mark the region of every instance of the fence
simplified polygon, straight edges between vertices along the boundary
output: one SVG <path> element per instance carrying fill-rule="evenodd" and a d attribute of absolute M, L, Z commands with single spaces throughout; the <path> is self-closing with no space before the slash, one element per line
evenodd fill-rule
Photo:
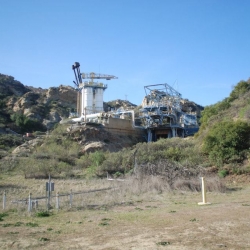
<path fill-rule="evenodd" d="M 73 200 L 75 195 L 81 195 L 93 193 L 110 190 L 115 189 L 111 187 L 107 188 L 97 189 L 92 190 L 82 191 L 73 192 L 71 189 L 70 193 L 62 193 L 57 192 L 56 195 L 52 195 L 37 197 L 33 197 L 31 193 L 29 193 L 28 198 L 15 200 L 10 201 L 11 204 L 21 205 L 23 206 L 27 206 L 27 211 L 31 213 L 33 209 L 38 209 L 38 206 L 41 206 L 42 201 L 44 203 L 45 209 L 49 210 L 53 207 L 51 204 L 55 203 L 55 209 L 59 210 L 59 209 L 63 207 L 72 208 L 73 206 Z M 3 196 L 3 209 L 4 211 L 7 207 L 7 198 L 6 191 L 4 191 Z M 83 205 L 84 201 L 84 199 L 82 199 L 82 204 L 80 205 Z"/>

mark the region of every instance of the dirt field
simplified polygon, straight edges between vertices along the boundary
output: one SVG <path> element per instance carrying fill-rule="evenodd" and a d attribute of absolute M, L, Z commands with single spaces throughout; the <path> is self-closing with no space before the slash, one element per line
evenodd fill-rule
<path fill-rule="evenodd" d="M 52 216 L 40 218 L 21 210 L 11 209 L 7 210 L 7 216 L 2 217 L 0 224 L 0 249 L 89 249 L 93 250 L 144 249 L 244 249 L 250 249 L 250 185 L 238 186 L 234 185 L 229 191 L 222 193 L 213 192 L 207 194 L 207 199 L 212 205 L 198 206 L 197 203 L 203 200 L 200 192 L 187 192 L 161 193 L 148 195 L 134 196 L 130 201 L 111 206 L 76 207 L 59 211 L 53 210 Z"/>

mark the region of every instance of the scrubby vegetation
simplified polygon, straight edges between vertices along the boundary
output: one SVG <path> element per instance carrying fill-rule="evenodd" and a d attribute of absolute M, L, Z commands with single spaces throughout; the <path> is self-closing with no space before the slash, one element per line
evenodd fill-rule
<path fill-rule="evenodd" d="M 217 172 L 220 177 L 224 177 L 229 174 L 247 174 L 250 170 L 248 162 L 250 142 L 249 108 L 250 86 L 250 81 L 240 81 L 234 88 L 229 97 L 220 102 L 205 108 L 200 119 L 201 127 L 195 137 L 184 138 L 161 139 L 153 143 L 139 143 L 130 148 L 124 148 L 117 153 L 97 150 L 96 151 L 87 153 L 82 151 L 81 145 L 75 139 L 76 135 L 67 132 L 65 125 L 57 125 L 50 134 L 44 138 L 43 144 L 35 147 L 35 150 L 28 157 L 24 156 L 13 159 L 1 169 L 6 171 L 9 165 L 16 166 L 16 169 L 22 172 L 26 178 L 46 178 L 50 175 L 54 177 L 61 178 L 79 177 L 81 178 L 102 177 L 111 176 L 114 178 L 121 178 L 132 175 L 159 176 L 171 186 L 175 185 L 174 180 L 180 179 L 184 180 L 199 176 L 210 168 L 213 168 L 213 172 Z M 10 117 L 23 131 L 30 130 L 40 130 L 39 123 L 30 119 L 24 115 L 14 114 Z M 0 147 L 9 150 L 13 147 L 21 144 L 22 138 L 7 135 L 0 137 Z M 5 147 L 7 144 L 12 146 Z"/>
<path fill-rule="evenodd" d="M 216 124 L 210 129 L 207 135 L 204 140 L 203 150 L 209 157 L 210 162 L 218 166 L 222 166 L 228 163 L 240 163 L 246 158 L 249 151 L 250 143 L 250 126 L 247 122 L 239 121 L 233 122 L 235 121 L 224 121 Z"/>
<path fill-rule="evenodd" d="M 27 132 L 42 131 L 46 131 L 46 129 L 43 125 L 42 123 L 35 119 L 32 119 L 23 114 L 15 113 L 10 116 L 11 118 L 11 119 L 19 129 L 21 133 Z"/>

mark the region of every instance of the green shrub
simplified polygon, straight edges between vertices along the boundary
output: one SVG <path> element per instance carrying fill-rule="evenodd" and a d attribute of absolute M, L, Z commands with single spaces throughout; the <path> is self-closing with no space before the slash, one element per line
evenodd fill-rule
<path fill-rule="evenodd" d="M 250 83 L 247 81 L 240 81 L 234 88 L 232 92 L 230 94 L 229 101 L 233 101 L 239 97 L 241 95 L 247 92 L 248 90 L 249 92 L 250 87 Z"/>
<path fill-rule="evenodd" d="M 48 217 L 52 214 L 50 212 L 46 211 L 40 211 L 36 213 L 36 217 Z"/>
<path fill-rule="evenodd" d="M 234 122 L 232 121 L 225 121 L 216 124 L 212 127 L 207 135 L 204 139 L 204 143 L 203 148 L 204 153 L 208 154 L 211 163 L 217 166 L 221 166 L 226 163 L 242 162 L 246 156 L 246 153 L 250 146 L 250 126 L 248 123 L 241 121 Z"/>
<path fill-rule="evenodd" d="M 89 176 L 100 175 L 100 169 L 99 169 L 102 163 L 104 162 L 105 158 L 105 153 L 101 151 L 97 151 L 93 153 L 90 153 L 89 155 L 90 165 L 87 170 L 87 173 Z"/>
<path fill-rule="evenodd" d="M 37 130 L 41 131 L 45 131 L 46 129 L 41 122 L 37 121 L 39 120 L 32 119 L 22 114 L 16 113 L 15 113 L 11 115 L 11 119 L 15 124 L 17 126 L 20 128 L 21 132 L 32 132 Z"/>
<path fill-rule="evenodd" d="M 16 147 L 22 144 L 23 142 L 23 138 L 19 136 L 8 134 L 0 134 L 0 143 L 1 147 L 12 148 L 12 147 Z"/>
<path fill-rule="evenodd" d="M 9 216 L 8 215 L 8 213 L 4 212 L 5 213 L 0 213 L 0 221 L 3 221 L 3 217 Z"/>
<path fill-rule="evenodd" d="M 2 99 L 0 99 L 0 108 L 2 109 L 6 107 L 6 101 Z"/>
<path fill-rule="evenodd" d="M 226 177 L 228 174 L 228 170 L 222 169 L 224 170 L 220 170 L 218 173 L 218 176 L 222 178 Z"/>
<path fill-rule="evenodd" d="M 33 227 L 38 227 L 39 225 L 37 223 L 29 222 L 25 224 L 26 226 Z"/>
<path fill-rule="evenodd" d="M 198 165 L 204 165 L 204 155 L 197 146 L 195 147 L 195 140 L 184 140 L 181 138 L 172 138 L 170 139 L 161 139 L 156 142 L 148 143 L 139 143 L 132 149 L 127 148 L 115 153 L 107 153 L 105 159 L 99 169 L 99 175 L 105 176 L 107 172 L 110 174 L 122 173 L 126 173 L 133 172 L 134 165 L 156 164 L 162 160 L 166 160 L 169 162 L 177 162 L 182 165 L 186 167 L 195 167 Z"/>

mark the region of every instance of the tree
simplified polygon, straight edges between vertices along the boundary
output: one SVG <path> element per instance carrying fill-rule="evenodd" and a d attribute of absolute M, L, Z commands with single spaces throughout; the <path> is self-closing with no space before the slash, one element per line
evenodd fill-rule
<path fill-rule="evenodd" d="M 16 113 L 15 113 L 11 115 L 11 119 L 15 124 L 15 125 L 19 127 L 22 132 L 32 132 L 38 130 L 44 131 L 45 129 L 45 127 L 38 121 L 34 119 L 30 119 L 30 118 L 22 114 Z"/>

